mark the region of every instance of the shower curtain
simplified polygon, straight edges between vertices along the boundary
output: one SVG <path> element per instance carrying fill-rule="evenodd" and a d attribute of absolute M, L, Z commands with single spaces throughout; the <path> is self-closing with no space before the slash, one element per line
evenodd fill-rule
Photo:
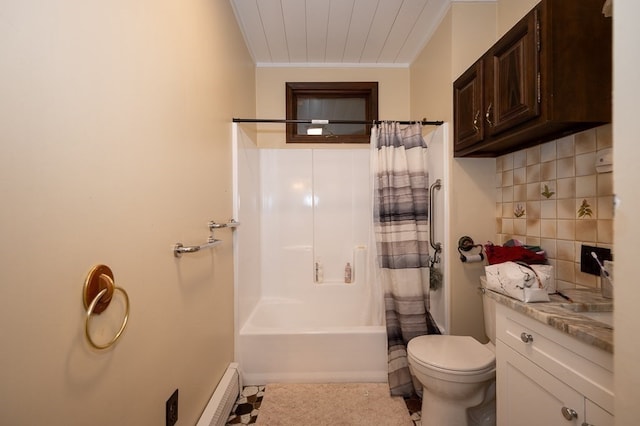
<path fill-rule="evenodd" d="M 419 123 L 408 126 L 401 126 L 397 123 L 380 123 L 371 133 L 372 169 L 374 176 L 374 204 L 373 214 L 380 283 L 383 294 L 388 346 L 388 364 L 389 384 L 392 395 L 409 396 L 416 392 L 408 366 L 407 345 L 411 338 L 426 334 L 441 334 L 429 312 L 429 224 L 428 220 L 429 192 L 429 178 L 426 166 L 427 147 L 422 135 L 422 127 Z"/>

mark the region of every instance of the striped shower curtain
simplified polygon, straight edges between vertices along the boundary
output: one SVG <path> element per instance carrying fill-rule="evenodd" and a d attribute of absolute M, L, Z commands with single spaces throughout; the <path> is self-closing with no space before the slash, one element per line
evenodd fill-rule
<path fill-rule="evenodd" d="M 428 220 L 429 192 L 429 178 L 426 166 L 427 147 L 422 135 L 421 124 L 401 126 L 397 123 L 382 123 L 373 129 L 371 138 L 374 180 L 374 224 L 379 267 L 383 291 L 388 347 L 388 364 L 389 384 L 392 395 L 409 396 L 416 391 L 408 366 L 407 345 L 410 339 L 421 334 L 441 334 L 429 312 L 429 224 Z"/>

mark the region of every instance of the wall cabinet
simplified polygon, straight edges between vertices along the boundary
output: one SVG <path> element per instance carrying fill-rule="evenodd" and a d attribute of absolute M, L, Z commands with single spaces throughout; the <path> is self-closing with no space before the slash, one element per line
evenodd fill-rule
<path fill-rule="evenodd" d="M 543 0 L 498 41 L 477 61 L 454 82 L 454 156 L 497 156 L 565 135 L 610 122 L 611 118 L 611 72 L 612 54 L 611 19 L 601 15 L 602 2 L 598 0 Z"/>
<path fill-rule="evenodd" d="M 583 343 L 572 337 L 514 311 L 503 305 L 496 305 L 497 340 L 496 345 L 497 371 L 497 409 L 498 425 L 511 426 L 555 425 L 604 426 L 613 425 L 613 358 L 611 354 Z"/>

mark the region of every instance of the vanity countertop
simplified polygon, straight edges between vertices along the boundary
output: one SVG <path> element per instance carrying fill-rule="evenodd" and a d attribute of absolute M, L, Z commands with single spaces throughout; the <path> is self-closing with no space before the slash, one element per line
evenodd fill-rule
<path fill-rule="evenodd" d="M 599 290 L 583 289 L 568 289 L 562 290 L 563 294 L 571 298 L 573 302 L 569 302 L 557 294 L 550 295 L 551 302 L 526 303 L 487 289 L 487 294 L 494 300 L 534 319 L 570 335 L 588 344 L 613 354 L 613 327 L 602 322 L 592 319 L 580 314 L 581 311 L 600 312 L 613 311 L 613 300 L 602 297 Z"/>

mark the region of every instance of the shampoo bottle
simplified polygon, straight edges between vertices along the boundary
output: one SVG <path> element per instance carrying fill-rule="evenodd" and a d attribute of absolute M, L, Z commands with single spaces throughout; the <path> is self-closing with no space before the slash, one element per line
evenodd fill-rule
<path fill-rule="evenodd" d="M 348 262 L 345 267 L 344 282 L 347 283 L 351 283 L 352 281 L 352 268 L 349 262 Z"/>

